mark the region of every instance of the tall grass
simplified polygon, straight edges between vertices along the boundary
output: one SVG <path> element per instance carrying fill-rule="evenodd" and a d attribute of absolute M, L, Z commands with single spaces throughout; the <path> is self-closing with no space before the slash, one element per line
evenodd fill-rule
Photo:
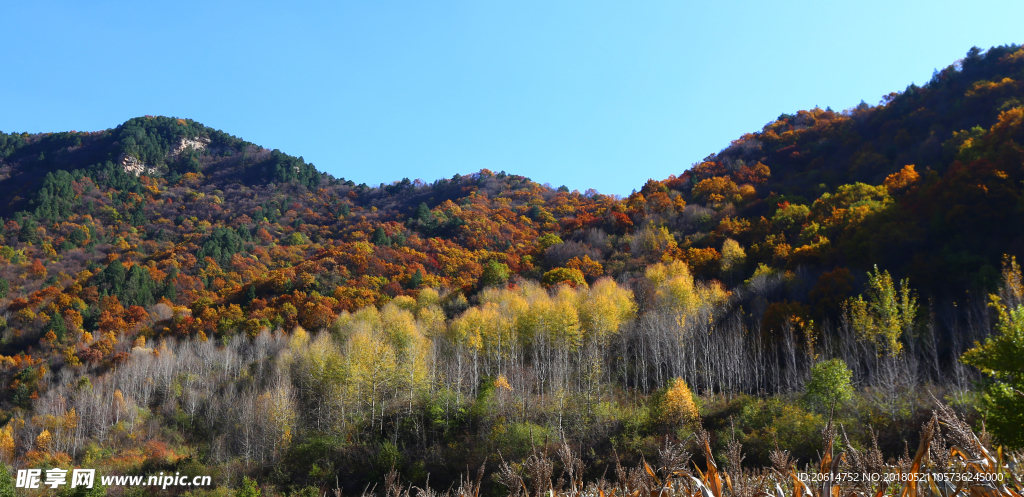
<path fill-rule="evenodd" d="M 687 441 L 673 441 L 666 436 L 655 461 L 640 460 L 635 466 L 623 467 L 617 455 L 610 476 L 606 467 L 597 479 L 586 480 L 583 475 L 593 473 L 568 443 L 534 447 L 531 454 L 519 461 L 508 461 L 498 455 L 497 468 L 488 475 L 499 486 L 495 494 L 516 497 L 642 497 L 875 497 L 890 496 L 911 497 L 1020 497 L 1024 491 L 1024 474 L 1020 462 L 1024 454 L 993 446 L 990 436 L 984 430 L 979 434 L 949 406 L 937 401 L 931 418 L 921 426 L 919 441 L 913 455 L 907 450 L 901 457 L 885 459 L 876 442 L 866 449 L 854 448 L 842 427 L 829 420 L 821 434 L 825 449 L 816 462 L 799 467 L 786 449 L 777 446 L 770 455 L 771 465 L 764 467 L 744 467 L 743 445 L 734 439 L 729 441 L 725 453 L 717 458 L 712 452 L 711 435 L 700 427 Z M 388 473 L 380 493 L 372 486 L 363 491 L 363 497 L 382 495 L 387 497 L 479 497 L 486 486 L 488 472 L 483 464 L 472 475 L 469 471 L 456 485 L 443 491 L 403 483 L 395 469 Z"/>

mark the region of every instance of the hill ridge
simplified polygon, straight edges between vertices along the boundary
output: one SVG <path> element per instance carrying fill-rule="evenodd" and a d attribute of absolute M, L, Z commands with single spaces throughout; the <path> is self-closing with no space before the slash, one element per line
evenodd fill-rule
<path fill-rule="evenodd" d="M 222 285 L 205 276 L 206 261 L 186 255 L 222 251 L 216 265 L 230 264 L 232 254 L 262 250 L 289 261 L 263 264 L 266 277 L 283 271 L 289 280 L 304 257 L 370 244 L 372 267 L 348 267 L 337 273 L 314 273 L 320 294 L 340 292 L 332 312 L 415 293 L 426 284 L 470 296 L 494 280 L 493 273 L 531 279 L 625 277 L 666 259 L 683 259 L 699 277 L 734 283 L 748 278 L 759 268 L 869 269 L 876 263 L 918 283 L 923 293 L 939 296 L 996 284 L 1000 257 L 1021 252 L 1022 239 L 1018 229 L 994 229 L 994 225 L 1017 226 L 1020 166 L 1014 164 L 1019 142 L 1023 53 L 1016 45 L 982 51 L 973 48 L 962 61 L 937 73 L 929 84 L 886 96 L 877 108 L 865 104 L 841 113 L 819 108 L 784 115 L 676 176 L 648 182 L 627 198 L 544 187 L 522 176 L 486 170 L 425 183 L 406 179 L 372 188 L 323 173 L 301 158 L 266 149 L 188 119 L 158 116 L 135 117 L 111 129 L 92 133 L 0 134 L 0 193 L 9 202 L 0 207 L 6 252 L 6 270 L 16 284 L 7 297 L 41 291 L 63 269 L 63 288 L 93 284 L 96 271 L 115 261 L 156 266 L 153 274 L 165 279 L 169 266 L 196 287 L 183 301 L 178 288 L 173 291 L 183 305 L 204 294 L 219 305 L 230 305 L 249 287 L 273 295 L 269 280 L 231 272 Z M 28 276 L 32 260 L 55 268 L 39 282 Z M 727 263 L 724 244 L 743 253 L 743 264 Z M 979 184 L 987 207 L 965 183 Z M 985 215 L 963 217 L 967 207 Z M 819 317 L 839 312 L 834 306 Z"/>

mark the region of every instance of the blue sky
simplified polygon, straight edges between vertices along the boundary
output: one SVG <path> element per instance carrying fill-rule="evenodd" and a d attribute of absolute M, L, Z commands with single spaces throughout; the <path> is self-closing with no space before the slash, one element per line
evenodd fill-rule
<path fill-rule="evenodd" d="M 302 156 L 333 175 L 373 185 L 408 178 L 428 181 L 485 168 L 526 175 L 539 182 L 625 195 L 648 179 L 677 174 L 746 132 L 756 131 L 782 113 L 820 106 L 841 110 L 929 80 L 933 71 L 962 58 L 969 48 L 1024 42 L 1024 2 L 861 1 L 853 2 L 601 2 L 391 2 L 387 1 L 273 2 L 207 2 L 10 1 L 1 8 L 0 130 L 34 132 L 109 129 L 132 117 L 150 114 L 191 118 L 267 147 Z"/>

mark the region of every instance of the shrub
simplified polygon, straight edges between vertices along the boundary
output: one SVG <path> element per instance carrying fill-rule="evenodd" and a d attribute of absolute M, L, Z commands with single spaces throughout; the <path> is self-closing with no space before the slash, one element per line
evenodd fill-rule
<path fill-rule="evenodd" d="M 809 409 L 819 412 L 827 412 L 833 405 L 840 407 L 852 398 L 853 390 L 851 383 L 852 373 L 842 359 L 835 358 L 817 363 L 812 367 L 811 378 L 806 385 L 804 401 Z"/>
<path fill-rule="evenodd" d="M 236 497 L 258 497 L 262 495 L 262 493 L 255 481 L 246 476 L 243 480 L 242 486 L 235 493 Z"/>
<path fill-rule="evenodd" d="M 0 497 L 15 497 L 15 483 L 9 469 L 4 463 L 0 462 Z"/>
<path fill-rule="evenodd" d="M 1020 269 L 1014 258 L 1005 262 L 1003 274 L 1004 280 L 1003 298 L 992 295 L 993 305 L 998 311 L 998 321 L 995 333 L 980 344 L 963 354 L 961 361 L 978 368 L 991 379 L 982 400 L 987 412 L 987 422 L 1001 443 L 1015 448 L 1024 446 L 1024 390 L 1024 363 L 1020 360 L 1024 352 L 1024 305 L 1013 306 L 1015 302 L 1020 302 L 1024 296 Z"/>
<path fill-rule="evenodd" d="M 699 413 L 692 393 L 685 381 L 681 378 L 676 378 L 672 380 L 665 393 L 661 411 L 661 420 L 667 424 L 691 423 L 697 420 Z"/>

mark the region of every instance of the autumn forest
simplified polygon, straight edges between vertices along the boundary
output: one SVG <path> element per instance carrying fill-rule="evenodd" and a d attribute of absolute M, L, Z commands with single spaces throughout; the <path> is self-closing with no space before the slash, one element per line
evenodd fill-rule
<path fill-rule="evenodd" d="M 1017 256 L 1024 257 L 1024 48 L 1015 45 L 972 50 L 927 82 L 842 111 L 817 108 L 785 114 L 669 178 L 651 179 L 625 197 L 553 187 L 513 173 L 485 170 L 426 183 L 419 179 L 367 186 L 321 172 L 311 163 L 181 117 L 143 116 L 100 132 L 0 133 L 0 462 L 0 495 L 13 495 L 12 471 L 21 468 L 87 467 L 111 475 L 174 473 L 213 476 L 214 485 L 189 495 L 473 495 L 677 495 L 715 497 L 958 494 L 1020 496 L 1024 474 L 1024 348 L 1024 286 Z M 999 485 L 803 483 L 797 472 L 923 473 L 934 471 L 1004 474 Z M 174 495 L 181 489 L 95 488 L 61 495 Z"/>

